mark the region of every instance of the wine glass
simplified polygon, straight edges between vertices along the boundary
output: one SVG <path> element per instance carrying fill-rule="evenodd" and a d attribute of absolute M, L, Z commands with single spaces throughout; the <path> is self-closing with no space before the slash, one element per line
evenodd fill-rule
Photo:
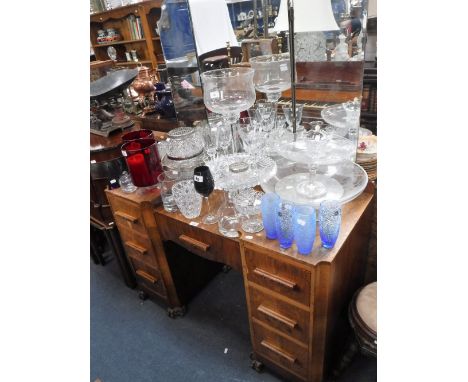
<path fill-rule="evenodd" d="M 274 128 L 275 124 L 275 103 L 267 100 L 258 100 L 256 104 L 257 108 L 258 115 L 260 116 L 263 131 L 267 132 L 271 132 Z"/>
<path fill-rule="evenodd" d="M 202 219 L 203 224 L 215 224 L 218 220 L 218 216 L 211 213 L 211 209 L 209 201 L 209 195 L 213 192 L 214 188 L 214 180 L 212 175 L 208 166 L 199 166 L 194 169 L 194 175 L 193 177 L 195 190 L 204 197 L 207 203 L 208 211 L 206 215 Z"/>
<path fill-rule="evenodd" d="M 220 146 L 222 150 L 224 155 L 227 155 L 227 151 L 230 144 L 232 140 L 232 134 L 231 127 L 228 125 L 223 124 L 218 127 L 218 138 L 219 146 Z"/>
<path fill-rule="evenodd" d="M 268 101 L 273 103 L 274 107 L 274 111 L 276 111 L 276 105 L 281 96 L 281 93 L 291 87 L 291 78 L 290 57 L 289 53 L 282 53 L 280 54 L 266 55 L 254 57 L 249 60 L 251 66 L 255 71 L 254 79 L 253 80 L 257 91 L 265 93 Z"/>
<path fill-rule="evenodd" d="M 255 87 L 258 91 L 266 94 L 268 101 L 276 103 L 281 96 L 281 92 L 291 88 L 290 58 L 289 53 L 283 53 L 281 54 L 265 55 L 252 58 L 249 61 L 252 67 L 255 71 L 254 79 Z"/>
<path fill-rule="evenodd" d="M 236 150 L 232 137 L 235 137 L 232 124 L 235 124 L 241 111 L 248 110 L 255 102 L 256 95 L 253 81 L 254 71 L 252 68 L 238 67 L 236 68 L 218 69 L 205 72 L 201 74 L 203 85 L 204 101 L 205 105 L 210 111 L 223 115 L 225 124 L 231 131 L 230 143 L 232 139 L 234 153 Z"/>
<path fill-rule="evenodd" d="M 262 150 L 265 145 L 266 134 L 262 131 L 260 123 L 250 117 L 245 117 L 239 119 L 239 134 L 244 146 L 246 152 L 253 156 L 255 165 L 257 164 L 257 159 Z"/>
<path fill-rule="evenodd" d="M 212 162 L 216 154 L 218 146 L 217 131 L 217 125 L 209 123 L 202 127 L 202 134 L 204 146 L 206 152 L 209 157 L 211 162 Z"/>

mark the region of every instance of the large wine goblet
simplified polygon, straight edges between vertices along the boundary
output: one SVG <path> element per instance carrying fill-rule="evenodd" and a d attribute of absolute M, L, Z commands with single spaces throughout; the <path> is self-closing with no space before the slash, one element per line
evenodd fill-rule
<path fill-rule="evenodd" d="M 225 123 L 231 130 L 231 134 L 233 138 L 237 136 L 234 131 L 233 126 L 239 118 L 239 113 L 253 106 L 256 99 L 254 83 L 253 85 L 254 69 L 239 67 L 237 68 L 219 69 L 205 72 L 201 74 L 203 84 L 204 98 L 205 105 L 210 111 L 223 115 Z M 235 144 L 236 140 L 232 139 L 233 148 L 233 152 L 236 152 L 237 148 Z"/>
<path fill-rule="evenodd" d="M 266 94 L 268 100 L 276 103 L 281 96 L 281 92 L 291 88 L 290 58 L 289 53 L 281 53 L 283 54 L 278 54 L 259 56 L 250 59 L 251 68 L 255 69 L 254 81 L 255 87 L 258 91 Z"/>
<path fill-rule="evenodd" d="M 199 166 L 194 169 L 194 186 L 196 191 L 204 197 L 207 203 L 208 213 L 202 218 L 202 222 L 206 224 L 215 224 L 218 220 L 218 216 L 213 214 L 212 215 L 209 199 L 210 194 L 214 191 L 214 182 L 213 177 L 208 166 Z"/>

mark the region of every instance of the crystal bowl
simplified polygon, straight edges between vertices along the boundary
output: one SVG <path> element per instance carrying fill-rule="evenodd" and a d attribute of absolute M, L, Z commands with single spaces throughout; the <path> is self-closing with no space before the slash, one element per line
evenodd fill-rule
<path fill-rule="evenodd" d="M 193 158 L 199 155 L 203 152 L 203 141 L 202 137 L 198 131 L 191 127 L 180 127 L 169 131 L 168 135 L 167 144 L 165 148 L 167 157 L 172 160 L 184 160 Z"/>
<path fill-rule="evenodd" d="M 255 156 L 244 153 L 239 153 L 220 157 L 212 161 L 207 161 L 206 164 L 210 169 L 213 175 L 215 182 L 215 188 L 227 191 L 235 191 L 259 185 L 262 181 L 266 181 L 276 173 L 276 165 L 275 161 L 268 157 L 264 156 Z"/>

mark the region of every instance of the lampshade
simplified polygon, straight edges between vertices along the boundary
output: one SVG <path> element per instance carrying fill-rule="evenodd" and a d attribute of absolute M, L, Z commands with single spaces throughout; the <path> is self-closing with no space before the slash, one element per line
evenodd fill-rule
<path fill-rule="evenodd" d="M 331 0 L 293 0 L 294 12 L 294 32 L 315 32 L 339 30 L 332 11 Z M 289 30 L 287 0 L 281 0 L 278 17 L 274 29 L 277 32 Z"/>

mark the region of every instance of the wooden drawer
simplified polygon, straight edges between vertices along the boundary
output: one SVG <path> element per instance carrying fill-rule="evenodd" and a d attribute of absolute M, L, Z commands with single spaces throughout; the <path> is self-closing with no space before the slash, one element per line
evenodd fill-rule
<path fill-rule="evenodd" d="M 245 247 L 245 259 L 247 267 L 247 276 L 248 280 L 299 302 L 308 306 L 310 305 L 311 284 L 311 273 L 303 268 L 297 267 L 289 263 L 281 261 L 262 252 L 254 251 L 248 247 Z"/>
<path fill-rule="evenodd" d="M 259 324 L 253 318 L 252 322 L 254 351 L 260 355 L 269 359 L 278 365 L 300 376 L 305 377 L 307 376 L 308 368 L 308 353 L 307 349 L 288 339 L 279 335 Z"/>
<path fill-rule="evenodd" d="M 119 225 L 119 230 L 123 245 L 128 256 L 143 262 L 154 268 L 159 268 L 158 263 L 156 259 L 156 254 L 154 253 L 152 244 L 149 238 L 145 235 L 140 234 L 136 231 L 128 229 Z"/>
<path fill-rule="evenodd" d="M 251 315 L 260 321 L 302 342 L 307 346 L 309 338 L 309 332 L 310 312 L 287 303 L 263 292 L 254 287 L 250 287 L 249 292 Z"/>
<path fill-rule="evenodd" d="M 137 280 L 138 284 L 149 291 L 157 294 L 162 297 L 166 297 L 166 289 L 160 273 L 158 270 L 134 258 L 130 258 L 130 262 L 134 270 Z"/>
<path fill-rule="evenodd" d="M 231 239 L 222 237 L 205 229 L 201 229 L 197 227 L 167 217 L 161 214 L 156 214 L 158 227 L 163 241 L 170 240 L 177 243 L 191 252 L 208 259 L 229 265 L 236 270 L 242 271 L 239 242 Z"/>
<path fill-rule="evenodd" d="M 122 227 L 135 230 L 143 234 L 146 234 L 146 230 L 144 226 L 140 209 L 138 205 L 129 201 L 111 195 L 109 199 L 112 206 L 114 219 L 119 228 Z"/>

